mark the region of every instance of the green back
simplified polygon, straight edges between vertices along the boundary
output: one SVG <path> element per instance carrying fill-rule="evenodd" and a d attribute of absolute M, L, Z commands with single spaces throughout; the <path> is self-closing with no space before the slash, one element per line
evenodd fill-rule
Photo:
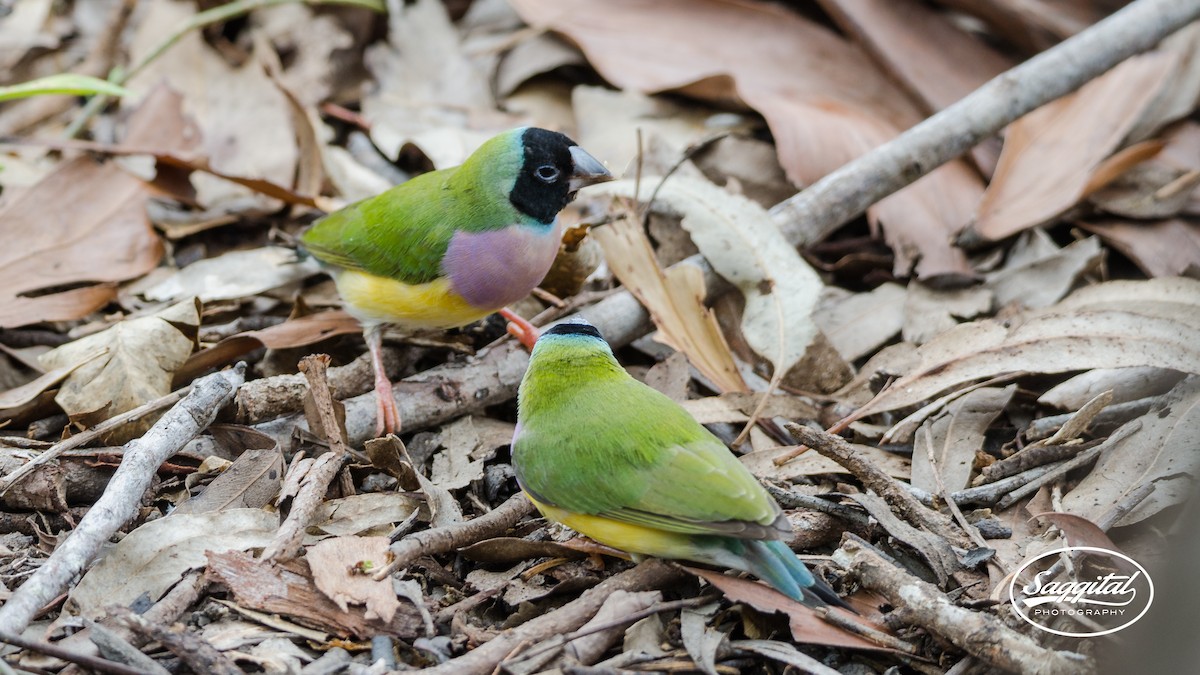
<path fill-rule="evenodd" d="M 379 195 L 359 201 L 322 218 L 301 236 L 302 243 L 319 261 L 339 267 L 359 270 L 411 284 L 427 283 L 441 275 L 441 262 L 456 230 L 475 232 L 498 229 L 529 220 L 514 208 L 508 197 L 523 162 L 520 129 L 501 134 L 487 141 L 460 166 L 422 174 Z"/>
<path fill-rule="evenodd" d="M 546 335 L 538 342 L 520 390 L 519 409 L 520 429 L 513 444 L 513 460 L 521 485 L 537 499 L 573 512 L 598 515 L 670 531 L 765 538 L 763 526 L 772 526 L 781 515 L 777 505 L 730 451 L 672 400 L 626 374 L 602 340 L 576 335 Z"/>

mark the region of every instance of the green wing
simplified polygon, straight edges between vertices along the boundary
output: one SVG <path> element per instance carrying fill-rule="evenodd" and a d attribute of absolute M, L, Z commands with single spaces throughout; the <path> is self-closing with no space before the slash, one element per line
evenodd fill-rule
<path fill-rule="evenodd" d="M 447 180 L 455 168 L 420 175 L 379 195 L 354 203 L 317 221 L 301 238 L 304 247 L 322 262 L 343 268 L 359 270 L 411 284 L 425 283 L 439 277 L 442 260 L 455 230 L 454 201 Z"/>
<path fill-rule="evenodd" d="M 537 500 L 574 512 L 596 515 L 673 532 L 738 536 L 751 539 L 776 538 L 785 530 L 778 507 L 752 475 L 727 448 L 670 399 L 635 380 L 624 377 L 614 381 L 588 383 L 554 402 L 565 415 L 543 410 L 535 420 L 525 420 L 512 448 L 520 482 Z"/>

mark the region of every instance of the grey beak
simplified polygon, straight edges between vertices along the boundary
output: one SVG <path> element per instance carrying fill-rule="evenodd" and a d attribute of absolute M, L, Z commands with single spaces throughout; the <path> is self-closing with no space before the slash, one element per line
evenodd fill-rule
<path fill-rule="evenodd" d="M 569 150 L 574 166 L 569 182 L 569 191 L 573 193 L 583 187 L 602 182 L 613 180 L 612 174 L 594 157 L 578 146 L 571 146 Z"/>

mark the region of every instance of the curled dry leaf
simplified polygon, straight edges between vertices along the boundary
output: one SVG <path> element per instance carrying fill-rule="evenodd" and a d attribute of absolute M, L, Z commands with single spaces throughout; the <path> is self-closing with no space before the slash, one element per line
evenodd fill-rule
<path fill-rule="evenodd" d="M 657 185 L 654 205 L 662 205 L 683 216 L 682 224 L 707 260 L 720 275 L 738 288 L 746 299 L 740 332 L 752 349 L 771 363 L 774 369 L 772 388 L 806 355 L 820 333 L 812 317 L 823 286 L 819 277 L 789 244 L 760 205 L 746 198 L 732 194 L 702 179 L 673 177 L 663 182 L 655 178 L 646 179 L 647 185 Z M 637 188 L 633 181 L 626 180 L 600 186 L 597 190 L 631 198 Z"/>
<path fill-rule="evenodd" d="M 359 494 L 323 502 L 318 509 L 311 528 L 328 535 L 347 536 L 367 532 L 377 528 L 386 528 L 390 530 L 394 525 L 403 521 L 418 508 L 419 502 L 411 497 L 397 492 L 380 492 Z"/>
<path fill-rule="evenodd" d="M 107 352 L 107 348 L 101 348 L 83 356 L 73 364 L 55 368 L 24 384 L 0 393 L 0 419 L 16 415 L 29 404 L 37 400 L 38 396 L 60 382 L 77 369 L 93 360 L 104 356 Z"/>
<path fill-rule="evenodd" d="M 101 616 L 105 607 L 112 604 L 128 605 L 144 594 L 156 601 L 190 569 L 204 567 L 207 551 L 220 552 L 261 547 L 269 543 L 278 527 L 278 515 L 261 509 L 228 509 L 204 514 L 174 514 L 151 521 L 135 529 L 109 550 L 82 578 L 69 597 L 84 617 L 95 618 Z"/>
<path fill-rule="evenodd" d="M 1008 127 L 1002 153 L 994 176 L 979 205 L 974 231 L 985 239 L 998 240 L 1056 217 L 1080 200 L 1094 174 L 1127 135 L 1168 78 L 1174 59 L 1162 53 L 1151 53 L 1130 59 L 1071 94 L 1031 112 Z"/>
<path fill-rule="evenodd" d="M 701 271 L 690 265 L 664 270 L 659 266 L 647 237 L 630 209 L 610 224 L 591 231 L 603 249 L 610 268 L 625 287 L 629 289 L 649 311 L 660 331 L 661 338 L 677 350 L 686 354 L 692 365 L 723 391 L 742 391 L 746 389 L 714 314 L 703 302 L 706 292 Z"/>
<path fill-rule="evenodd" d="M 164 80 L 183 97 L 183 111 L 195 122 L 201 137 L 198 151 L 204 156 L 205 166 L 218 173 L 243 179 L 256 179 L 278 186 L 292 185 L 297 159 L 296 143 L 286 100 L 265 73 L 256 56 L 239 67 L 230 66 L 216 50 L 206 44 L 200 31 L 190 31 L 126 84 L 137 100 Z M 163 36 L 190 19 L 196 10 L 192 3 L 158 2 L 148 6 L 130 45 L 131 61 L 137 62 L 160 44 Z M 262 201 L 260 197 L 229 181 L 198 173 L 191 178 L 200 204 L 209 207 L 250 198 Z"/>
<path fill-rule="evenodd" d="M 995 294 L 996 303 L 1000 306 L 1014 304 L 1026 308 L 1040 308 L 1049 306 L 1061 299 L 1076 285 L 1083 276 L 1098 269 L 1105 257 L 1097 237 L 1089 237 L 1071 244 L 1050 254 L 1018 264 L 1007 266 L 1002 270 L 988 276 L 985 286 Z"/>
<path fill-rule="evenodd" d="M 150 316 L 122 321 L 103 331 L 66 344 L 42 355 L 39 360 L 47 368 L 59 368 L 76 363 L 98 350 L 107 350 L 106 355 L 81 366 L 68 376 L 54 399 L 73 421 L 92 426 L 110 417 L 170 393 L 173 375 L 185 362 L 193 350 L 200 318 L 200 304 L 190 298 Z M 108 440 L 134 437 L 149 427 L 153 420 L 149 419 L 119 428 Z"/>
<path fill-rule="evenodd" d="M 923 116 L 856 48 L 828 30 L 785 8 L 742 0 L 613 0 L 602 4 L 578 0 L 513 0 L 512 5 L 532 26 L 560 31 L 580 46 L 598 72 L 618 87 L 650 93 L 677 91 L 720 103 L 743 102 L 764 115 L 775 139 L 780 162 L 794 184 L 808 184 L 921 120 Z M 868 216 L 881 225 L 896 254 L 896 273 L 906 275 L 916 261 L 920 276 L 968 274 L 965 256 L 949 243 L 968 221 L 982 191 L 981 181 L 962 162 L 955 162 L 934 170 L 930 175 L 870 208 Z"/>
<path fill-rule="evenodd" d="M 1193 373 L 1200 372 L 1200 345 L 1192 338 L 1200 328 L 1200 281 L 1182 278 L 1168 278 L 1143 281 L 1110 282 L 1081 289 L 1052 307 L 1029 314 L 1010 325 L 991 319 L 962 324 L 917 349 L 918 364 L 855 414 L 857 418 L 912 405 L 958 385 L 1006 373 L 1057 373 L 1101 367 L 1153 366 Z"/>
<path fill-rule="evenodd" d="M 1105 391 L 1111 392 L 1111 403 L 1123 403 L 1166 393 L 1186 376 L 1178 371 L 1149 367 L 1135 367 L 1114 369 L 1098 368 L 1082 373 L 1052 388 L 1038 398 L 1038 403 L 1063 410 L 1076 410 Z"/>
<path fill-rule="evenodd" d="M 6 249 L 0 255 L 0 329 L 47 321 L 77 320 L 115 299 L 114 287 L 94 282 L 114 282 L 135 278 L 155 268 L 164 251 L 146 216 L 144 207 L 150 193 L 144 184 L 112 164 L 99 165 L 86 157 L 66 162 L 34 186 L 22 192 L 0 209 L 0 222 L 4 223 Z M 95 284 L 64 291 L 32 295 L 39 290 L 84 283 Z"/>
<path fill-rule="evenodd" d="M 440 440 L 441 450 L 434 455 L 430 471 L 430 480 L 436 485 L 447 490 L 460 489 L 483 477 L 486 460 L 493 458 L 497 449 L 510 443 L 514 432 L 514 424 L 482 417 L 466 416 L 446 426 L 442 431 Z"/>
<path fill-rule="evenodd" d="M 230 509 L 251 508 L 262 508 L 274 501 L 279 492 L 284 472 L 283 455 L 279 445 L 264 435 L 261 439 L 267 447 L 245 449 L 232 464 L 208 484 L 200 495 L 180 504 L 174 513 L 203 513 Z"/>
<path fill-rule="evenodd" d="M 1110 220 L 1081 223 L 1081 227 L 1098 235 L 1114 248 L 1129 258 L 1146 274 L 1153 277 L 1167 277 L 1181 275 L 1195 277 L 1200 276 L 1200 224 L 1179 218 L 1155 222 L 1142 222 Z"/>
<path fill-rule="evenodd" d="M 1089 475 L 1063 498 L 1063 510 L 1094 522 L 1098 521 L 1124 497 L 1145 484 L 1154 484 L 1154 492 L 1114 525 L 1125 526 L 1140 522 L 1166 508 L 1183 502 L 1194 494 L 1196 483 L 1195 476 L 1200 475 L 1200 456 L 1196 451 L 1196 439 L 1200 437 L 1200 376 L 1193 375 L 1182 381 L 1158 402 L 1149 413 L 1129 424 L 1140 423 L 1142 427 L 1124 438 L 1102 456 Z"/>

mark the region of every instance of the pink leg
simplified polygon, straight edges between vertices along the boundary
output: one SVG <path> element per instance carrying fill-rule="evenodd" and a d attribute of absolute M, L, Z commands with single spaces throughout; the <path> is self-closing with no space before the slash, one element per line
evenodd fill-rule
<path fill-rule="evenodd" d="M 401 418 L 394 399 L 392 384 L 387 375 L 382 360 L 382 332 L 383 328 L 380 324 L 367 327 L 364 331 L 364 337 L 370 351 L 375 379 L 375 386 L 377 405 L 377 413 L 376 436 L 380 437 L 389 434 L 399 433 L 401 426 Z"/>
<path fill-rule="evenodd" d="M 522 343 L 528 350 L 532 350 L 540 334 L 537 328 L 523 318 L 518 315 L 510 309 L 506 307 L 497 312 L 511 323 L 507 326 L 507 331 Z"/>

